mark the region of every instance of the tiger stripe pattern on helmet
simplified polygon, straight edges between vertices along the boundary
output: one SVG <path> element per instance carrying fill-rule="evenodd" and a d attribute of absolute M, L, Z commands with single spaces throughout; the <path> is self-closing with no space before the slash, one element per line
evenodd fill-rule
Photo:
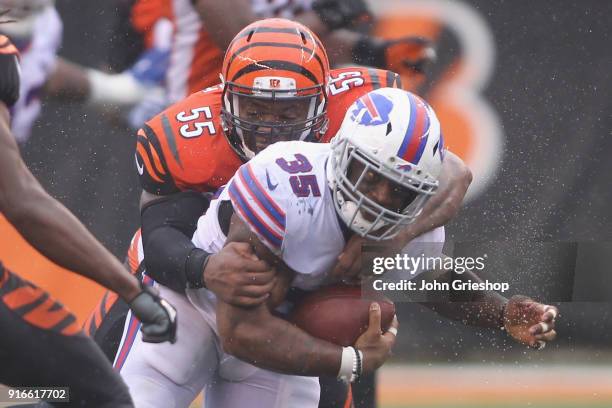
<path fill-rule="evenodd" d="M 304 83 L 298 82 L 298 88 L 319 85 L 326 80 L 329 73 L 329 60 L 326 52 L 320 41 L 311 31 L 301 24 L 282 19 L 268 19 L 249 25 L 244 29 L 233 39 L 228 48 L 225 56 L 222 71 L 223 78 L 228 82 L 237 82 L 250 86 L 245 80 L 244 76 L 262 70 L 275 70 L 277 75 L 286 71 L 299 74 L 311 83 Z"/>
<path fill-rule="evenodd" d="M 244 28 L 231 42 L 225 54 L 221 75 L 224 87 L 223 92 L 223 119 L 227 132 L 228 141 L 243 160 L 248 160 L 264 147 L 279 140 L 314 140 L 325 127 L 327 103 L 327 87 L 330 76 L 329 60 L 326 52 L 320 41 L 313 32 L 301 24 L 288 20 L 275 18 L 257 21 Z M 274 110 L 274 105 L 284 103 L 308 104 L 301 117 L 286 121 L 280 120 L 266 120 L 266 114 L 262 112 L 258 118 L 248 118 L 242 111 L 242 105 L 253 99 L 264 101 L 266 108 Z M 260 145 L 255 144 L 255 140 L 260 140 Z"/>

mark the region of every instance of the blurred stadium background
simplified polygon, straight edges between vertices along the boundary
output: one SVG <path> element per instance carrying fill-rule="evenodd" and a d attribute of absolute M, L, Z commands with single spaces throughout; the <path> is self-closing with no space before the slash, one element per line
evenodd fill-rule
<path fill-rule="evenodd" d="M 495 0 L 449 1 L 370 0 L 373 10 L 380 16 L 375 32 L 390 37 L 408 34 L 422 34 L 436 40 L 439 58 L 428 81 L 419 88 L 439 113 L 448 147 L 465 158 L 477 177 L 464 211 L 447 229 L 450 241 L 487 243 L 492 277 L 512 283 L 511 293 L 526 293 L 557 305 L 561 310 L 557 343 L 537 353 L 512 344 L 502 333 L 475 330 L 440 318 L 416 304 L 399 304 L 400 334 L 392 362 L 379 373 L 379 403 L 384 408 L 431 407 L 612 407 L 612 283 L 609 260 L 612 237 L 612 167 L 611 30 L 612 2 L 593 0 Z M 70 208 L 118 257 L 123 257 L 139 219 L 137 204 L 140 189 L 133 165 L 134 136 L 120 124 L 113 125 L 86 107 L 47 101 L 31 139 L 21 148 L 27 163 L 46 188 Z M 62 55 L 90 67 L 123 69 L 120 53 L 127 44 L 115 30 L 117 0 L 102 2 L 60 0 L 56 3 L 65 25 Z M 76 276 L 65 274 L 30 249 L 4 220 L 0 224 L 0 258 L 9 267 L 51 291 L 84 319 L 102 293 L 99 287 Z"/>

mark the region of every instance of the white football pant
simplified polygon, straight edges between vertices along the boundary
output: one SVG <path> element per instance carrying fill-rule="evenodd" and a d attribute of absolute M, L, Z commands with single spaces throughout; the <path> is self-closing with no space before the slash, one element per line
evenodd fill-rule
<path fill-rule="evenodd" d="M 253 366 L 223 352 L 217 331 L 213 301 L 205 308 L 194 307 L 187 297 L 157 284 L 161 295 L 177 308 L 178 316 L 177 341 L 174 345 L 167 342 L 159 344 L 144 343 L 139 332 L 135 337 L 132 345 L 125 344 L 131 315 L 126 320 L 126 328 L 119 350 L 125 350 L 120 374 L 128 386 L 136 408 L 187 408 L 204 388 L 206 408 L 232 408 L 241 407 L 264 408 L 285 408 L 290 407 L 317 408 L 320 390 L 318 378 L 284 375 Z"/>

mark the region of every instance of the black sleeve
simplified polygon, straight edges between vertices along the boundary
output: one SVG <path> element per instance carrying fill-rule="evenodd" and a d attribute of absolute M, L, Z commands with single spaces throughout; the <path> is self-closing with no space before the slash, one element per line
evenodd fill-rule
<path fill-rule="evenodd" d="M 18 65 L 19 65 L 17 55 L 11 52 L 15 52 L 14 47 L 6 37 L 0 37 L 0 42 L 4 42 L 0 46 L 0 100 L 10 107 L 18 100 L 20 87 L 20 71 Z"/>
<path fill-rule="evenodd" d="M 193 246 L 191 239 L 196 229 L 198 219 L 209 208 L 209 200 L 200 193 L 192 192 L 182 192 L 161 198 L 146 205 L 141 211 L 142 237 L 146 274 L 161 284 L 181 294 L 188 287 L 196 288 L 203 287 L 202 271 L 208 256 L 206 252 Z"/>

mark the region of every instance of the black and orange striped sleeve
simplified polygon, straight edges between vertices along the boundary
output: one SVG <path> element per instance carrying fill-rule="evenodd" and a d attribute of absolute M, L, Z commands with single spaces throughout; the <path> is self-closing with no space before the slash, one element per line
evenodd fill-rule
<path fill-rule="evenodd" d="M 154 129 L 147 124 L 137 132 L 137 141 L 135 157 L 136 166 L 142 188 L 147 192 L 158 195 L 166 195 L 178 192 L 180 191 L 175 182 L 169 169 L 159 140 Z"/>
<path fill-rule="evenodd" d="M 77 322 L 76 317 L 70 312 L 60 303 L 53 298 L 45 291 L 39 288 L 35 285 L 4 269 L 0 283 L 0 301 L 20 318 L 26 322 L 41 329 L 52 331 L 68 336 L 81 333 L 81 329 Z"/>
<path fill-rule="evenodd" d="M 402 88 L 402 84 L 400 75 L 392 71 L 383 69 L 369 68 L 363 68 L 367 74 L 366 78 L 367 78 L 366 84 L 370 84 L 371 89 L 368 90 L 374 90 L 378 89 L 382 87 L 397 88 Z"/>
<path fill-rule="evenodd" d="M 385 79 L 386 83 L 385 85 L 386 87 L 402 89 L 402 85 L 401 76 L 393 71 L 385 70 Z"/>

